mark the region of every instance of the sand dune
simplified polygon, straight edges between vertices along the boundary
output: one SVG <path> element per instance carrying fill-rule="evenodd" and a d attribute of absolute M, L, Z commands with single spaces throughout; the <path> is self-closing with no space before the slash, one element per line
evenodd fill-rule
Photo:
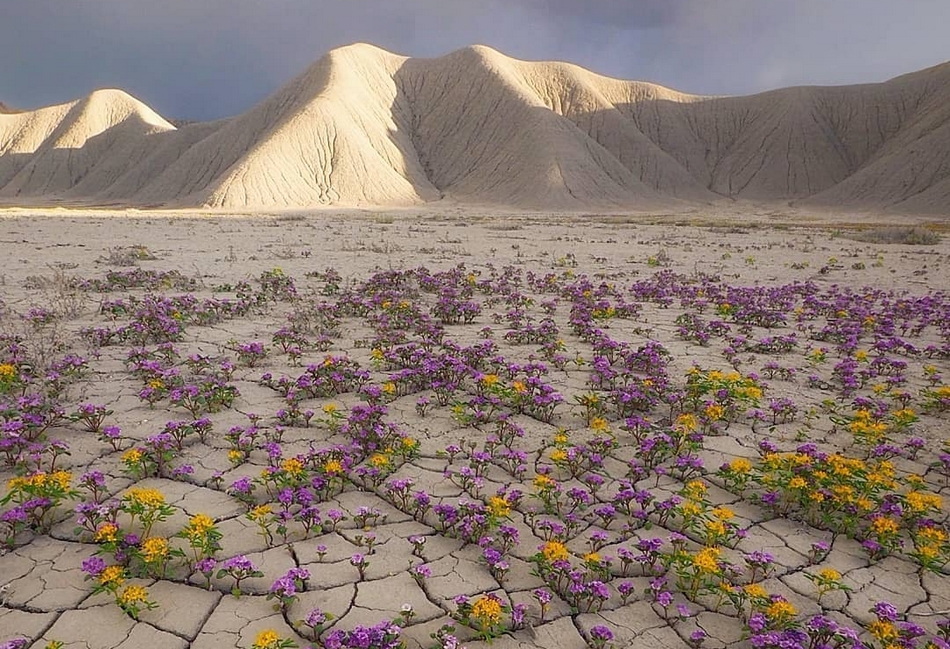
<path fill-rule="evenodd" d="M 875 84 L 837 87 L 797 87 L 742 97 L 707 97 L 685 94 L 652 84 L 611 79 L 567 63 L 518 61 L 481 45 L 434 59 L 409 59 L 361 43 L 330 52 L 266 100 L 239 116 L 215 122 L 173 126 L 136 99 L 118 90 L 98 91 L 79 101 L 29 112 L 0 115 L 0 198 L 9 203 L 35 197 L 95 203 L 256 209 L 324 205 L 412 205 L 441 200 L 536 209 L 652 208 L 739 199 L 940 213 L 950 207 L 950 63 Z"/>

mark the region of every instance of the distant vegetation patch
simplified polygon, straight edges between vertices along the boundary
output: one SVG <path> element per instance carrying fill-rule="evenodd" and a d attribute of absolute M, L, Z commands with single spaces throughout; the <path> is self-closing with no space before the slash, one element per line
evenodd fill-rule
<path fill-rule="evenodd" d="M 839 233 L 842 237 L 863 242 L 881 244 L 930 245 L 935 245 L 941 241 L 940 235 L 926 227 L 918 226 L 891 226 Z"/>

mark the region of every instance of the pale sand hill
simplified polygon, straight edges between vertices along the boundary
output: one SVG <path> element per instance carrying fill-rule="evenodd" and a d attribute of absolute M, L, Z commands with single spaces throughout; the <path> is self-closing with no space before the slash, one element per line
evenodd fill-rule
<path fill-rule="evenodd" d="M 409 59 L 363 43 L 334 50 L 259 105 L 235 118 L 175 128 L 141 103 L 119 91 L 100 91 L 81 101 L 13 115 L 0 115 L 0 196 L 8 203 L 41 197 L 93 203 L 258 209 L 340 205 L 410 206 L 439 201 L 557 210 L 678 208 L 730 198 L 940 213 L 950 208 L 950 63 L 881 83 L 855 86 L 790 88 L 744 97 L 705 97 L 685 94 L 652 84 L 606 78 L 568 63 L 519 61 L 480 45 L 434 59 Z"/>

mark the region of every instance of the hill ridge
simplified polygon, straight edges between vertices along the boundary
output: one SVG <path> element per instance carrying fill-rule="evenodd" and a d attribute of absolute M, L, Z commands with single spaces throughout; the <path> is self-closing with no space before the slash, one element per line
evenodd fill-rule
<path fill-rule="evenodd" d="M 98 90 L 78 100 L 32 111 L 0 113 L 0 200 L 57 199 L 96 203 L 253 209 L 320 206 L 405 206 L 444 201 L 537 209 L 651 209 L 741 199 L 940 213 L 950 207 L 950 62 L 880 82 L 847 86 L 799 86 L 743 96 L 697 96 L 652 83 L 610 78 L 568 62 L 520 61 L 485 45 L 473 45 L 436 58 L 409 58 L 363 42 L 330 51 L 278 90 L 241 115 L 208 123 L 171 124 L 137 99 L 118 89 Z"/>

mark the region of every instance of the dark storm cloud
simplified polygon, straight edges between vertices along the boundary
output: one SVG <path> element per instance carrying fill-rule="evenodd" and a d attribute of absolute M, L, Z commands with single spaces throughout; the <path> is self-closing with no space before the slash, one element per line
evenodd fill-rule
<path fill-rule="evenodd" d="M 416 56 L 437 56 L 471 43 L 485 43 L 517 58 L 569 60 L 606 75 L 649 80 L 693 92 L 720 94 L 747 93 L 784 85 L 846 83 L 880 80 L 950 59 L 944 27 L 950 23 L 950 2 L 944 0 L 577 0 L 182 0 L 0 0 L 0 100 L 26 108 L 69 100 L 99 87 L 122 87 L 167 116 L 207 119 L 243 111 L 298 73 L 332 47 L 364 40 L 396 52 Z"/>

